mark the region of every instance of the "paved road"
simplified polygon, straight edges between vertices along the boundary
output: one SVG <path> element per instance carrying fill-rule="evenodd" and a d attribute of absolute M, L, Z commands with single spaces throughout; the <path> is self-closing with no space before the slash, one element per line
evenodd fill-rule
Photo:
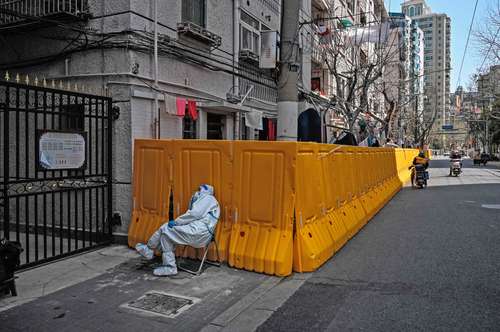
<path fill-rule="evenodd" d="M 259 331 L 337 331 L 356 330 L 379 331 L 409 330 L 468 331 L 491 331 L 500 329 L 500 210 L 494 208 L 500 208 L 500 170 L 474 167 L 470 160 L 465 161 L 464 172 L 459 178 L 448 178 L 447 160 L 436 160 L 431 163 L 431 176 L 429 187 L 423 190 L 405 188 L 350 242 L 296 291 L 293 296 L 260 327 Z"/>

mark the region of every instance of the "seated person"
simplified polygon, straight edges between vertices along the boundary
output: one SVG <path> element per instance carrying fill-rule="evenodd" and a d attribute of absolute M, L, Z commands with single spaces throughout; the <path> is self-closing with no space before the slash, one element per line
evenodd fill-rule
<path fill-rule="evenodd" d="M 214 195 L 214 190 L 212 186 L 203 183 L 192 197 L 189 206 L 188 211 L 174 220 L 164 224 L 152 235 L 147 244 L 138 243 L 135 249 L 145 258 L 151 260 L 154 256 L 154 249 L 159 249 L 162 253 L 162 265 L 154 270 L 153 274 L 157 276 L 168 276 L 177 274 L 177 267 L 175 259 L 175 245 L 187 245 L 196 248 L 201 248 L 206 246 L 211 240 L 220 215 L 220 209 L 219 204 Z"/>

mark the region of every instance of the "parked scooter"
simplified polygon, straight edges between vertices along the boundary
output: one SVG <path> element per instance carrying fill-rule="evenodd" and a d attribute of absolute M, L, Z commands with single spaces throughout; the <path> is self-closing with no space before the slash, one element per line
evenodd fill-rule
<path fill-rule="evenodd" d="M 450 169 L 449 176 L 453 176 L 457 177 L 462 173 L 461 166 L 461 160 L 459 159 L 451 159 L 450 162 Z"/>

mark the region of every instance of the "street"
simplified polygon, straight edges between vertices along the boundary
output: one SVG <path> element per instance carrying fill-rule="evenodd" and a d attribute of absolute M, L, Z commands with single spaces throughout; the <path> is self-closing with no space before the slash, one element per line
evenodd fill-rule
<path fill-rule="evenodd" d="M 307 274 L 296 273 L 284 279 L 228 268 L 207 268 L 199 278 L 181 272 L 177 278 L 159 278 L 151 275 L 152 268 L 143 265 L 132 250 L 118 246 L 54 263 L 19 274 L 19 298 L 5 297 L 0 299 L 0 318 L 3 331 L 33 330 L 42 331 L 112 331 L 135 330 L 146 327 L 151 331 L 255 331 L 325 331 L 366 330 L 374 331 L 407 330 L 490 331 L 500 325 L 500 286 L 498 279 L 500 272 L 500 170 L 494 166 L 474 167 L 469 159 L 464 161 L 464 172 L 459 178 L 448 177 L 448 160 L 432 160 L 430 169 L 431 177 L 428 189 L 413 189 L 407 186 L 331 259 L 316 272 Z M 123 305 L 152 290 L 198 299 L 195 305 L 176 317 L 154 316 L 128 309 Z"/>
<path fill-rule="evenodd" d="M 9 331 L 117 331 L 241 332 L 268 331 L 500 331 L 500 1 L 376 0 L 261 0 L 257 1 L 141 0 L 0 0 L 0 273 L 0 332 Z M 424 188 L 413 188 L 411 175 Z"/>
<path fill-rule="evenodd" d="M 366 330 L 373 331 L 418 330 L 478 331 L 496 330 L 500 324 L 500 241 L 500 170 L 473 166 L 470 160 L 464 160 L 464 173 L 457 178 L 448 177 L 448 160 L 433 160 L 431 164 L 429 188 L 422 190 L 405 188 L 354 238 L 338 253 L 319 270 L 275 313 L 260 327 L 258 331 L 326 331 Z M 487 208 L 482 205 L 493 205 Z"/>

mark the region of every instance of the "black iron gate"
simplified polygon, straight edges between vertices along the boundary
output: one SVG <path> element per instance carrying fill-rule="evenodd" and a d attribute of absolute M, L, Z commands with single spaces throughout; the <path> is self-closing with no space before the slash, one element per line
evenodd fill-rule
<path fill-rule="evenodd" d="M 111 239 L 112 180 L 112 111 L 110 98 L 71 91 L 60 90 L 11 82 L 0 82 L 0 237 L 20 242 L 24 249 L 22 256 L 22 267 L 32 266 L 108 243 Z"/>

